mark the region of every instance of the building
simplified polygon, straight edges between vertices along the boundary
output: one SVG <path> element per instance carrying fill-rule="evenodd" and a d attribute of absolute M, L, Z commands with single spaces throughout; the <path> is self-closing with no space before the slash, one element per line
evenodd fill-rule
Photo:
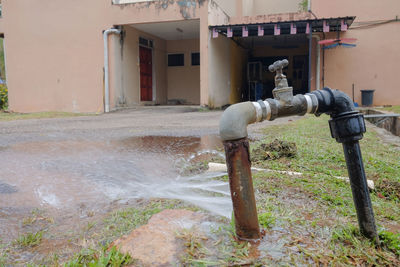
<path fill-rule="evenodd" d="M 354 86 L 354 100 L 360 104 L 361 89 L 375 89 L 374 105 L 389 104 L 400 105 L 400 97 L 395 66 L 400 60 L 400 24 L 397 18 L 400 12 L 400 2 L 396 0 L 333 1 L 313 0 L 309 3 L 299 0 L 85 0 L 78 1 L 52 0 L 2 0 L 2 16 L 0 20 L 0 32 L 4 38 L 6 65 L 6 78 L 9 91 L 9 110 L 19 112 L 54 111 L 89 112 L 103 112 L 109 102 L 109 110 L 138 105 L 171 104 L 195 104 L 215 108 L 242 101 L 270 97 L 273 86 L 273 74 L 267 71 L 268 64 L 277 59 L 288 58 L 290 63 L 287 73 L 289 83 L 293 86 L 295 93 L 303 93 L 327 86 L 342 90 L 352 96 Z M 327 46 L 319 43 L 320 39 L 357 38 L 349 41 L 357 47 L 341 45 L 331 49 L 322 49 Z"/>

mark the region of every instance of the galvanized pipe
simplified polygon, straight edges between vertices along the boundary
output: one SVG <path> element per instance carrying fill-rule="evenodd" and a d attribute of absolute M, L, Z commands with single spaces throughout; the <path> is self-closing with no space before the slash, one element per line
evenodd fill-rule
<path fill-rule="evenodd" d="M 104 91 L 104 112 L 107 113 L 110 111 L 110 94 L 109 85 L 110 87 L 109 80 L 109 59 L 108 42 L 108 38 L 109 34 L 121 34 L 121 31 L 117 29 L 111 28 L 112 29 L 108 29 L 103 32 L 104 55 L 104 82 L 105 86 Z"/>

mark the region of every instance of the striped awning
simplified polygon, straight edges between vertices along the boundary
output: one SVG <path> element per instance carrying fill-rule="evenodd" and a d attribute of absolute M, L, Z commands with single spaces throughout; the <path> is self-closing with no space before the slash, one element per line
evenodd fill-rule
<path fill-rule="evenodd" d="M 209 27 L 213 34 L 211 35 L 215 38 L 220 34 L 224 35 L 227 37 L 238 37 L 259 36 L 274 35 L 297 34 L 307 34 L 317 32 L 331 32 L 346 31 L 350 27 L 356 16 L 351 17 L 326 18 L 318 19 L 288 21 L 272 22 L 268 23 L 250 24 L 221 25 L 209 26 Z"/>

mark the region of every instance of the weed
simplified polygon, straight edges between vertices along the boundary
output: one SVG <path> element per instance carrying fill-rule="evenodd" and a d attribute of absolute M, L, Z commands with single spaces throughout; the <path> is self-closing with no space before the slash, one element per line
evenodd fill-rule
<path fill-rule="evenodd" d="M 97 114 L 81 113 L 60 112 L 47 112 L 27 113 L 23 113 L 5 112 L 1 112 L 0 110 L 0 121 L 9 121 L 27 119 L 33 119 L 54 118 L 65 118 L 69 117 L 86 116 L 90 116 L 95 115 Z"/>
<path fill-rule="evenodd" d="M 0 110 L 4 109 L 5 110 L 7 109 L 8 105 L 8 90 L 6 85 L 4 84 L 0 84 Z"/>
<path fill-rule="evenodd" d="M 108 216 L 104 219 L 104 227 L 102 233 L 102 239 L 100 243 L 107 244 L 117 238 L 128 233 L 134 229 L 148 222 L 152 215 L 160 212 L 165 209 L 173 209 L 178 208 L 184 206 L 182 202 L 175 200 L 164 200 L 152 200 L 149 202 L 138 206 L 133 208 L 129 208 L 115 211 Z"/>
<path fill-rule="evenodd" d="M 92 267 L 114 267 L 125 266 L 134 263 L 133 259 L 127 254 L 120 253 L 114 246 L 108 252 L 104 247 L 101 251 L 97 251 L 92 249 L 85 249 L 76 255 L 75 255 L 73 259 L 65 263 L 63 267 L 87 267 L 85 266 Z"/>
<path fill-rule="evenodd" d="M 258 218 L 260 225 L 264 227 L 265 228 L 272 228 L 276 221 L 276 219 L 271 212 L 267 212 L 259 214 Z"/>
<path fill-rule="evenodd" d="M 390 250 L 392 251 L 399 256 L 400 256 L 400 234 L 395 234 L 391 232 L 384 230 L 383 230 L 379 232 L 379 236 L 380 240 L 382 243 L 384 245 Z"/>
<path fill-rule="evenodd" d="M 45 215 L 45 212 L 38 209 L 33 209 L 31 213 L 33 215 L 24 218 L 22 221 L 22 225 L 25 226 L 32 225 L 39 221 L 47 223 L 54 223 L 54 219 Z"/>
<path fill-rule="evenodd" d="M 35 233 L 28 233 L 24 235 L 19 236 L 15 241 L 15 245 L 16 244 L 22 247 L 32 247 L 37 245 L 40 244 L 41 241 L 43 236 L 43 231 L 39 231 Z"/>
<path fill-rule="evenodd" d="M 400 112 L 400 105 L 396 105 L 398 106 L 390 106 L 381 108 L 377 108 L 377 109 L 381 109 L 395 113 L 399 114 Z"/>
<path fill-rule="evenodd" d="M 207 237 L 201 235 L 196 231 L 186 229 L 181 232 L 176 234 L 178 238 L 184 240 L 185 251 L 185 255 L 181 258 L 181 262 L 185 264 L 189 264 L 191 265 L 195 263 L 195 265 L 200 265 L 205 262 L 200 261 L 208 254 L 208 250 L 205 248 L 204 243 L 207 239 Z"/>

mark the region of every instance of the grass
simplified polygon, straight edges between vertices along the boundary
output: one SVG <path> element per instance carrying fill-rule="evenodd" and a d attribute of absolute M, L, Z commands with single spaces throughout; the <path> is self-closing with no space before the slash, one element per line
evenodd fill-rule
<path fill-rule="evenodd" d="M 81 116 L 86 116 L 95 115 L 93 114 L 81 113 L 61 112 L 47 112 L 27 113 L 23 113 L 5 112 L 1 112 L 0 110 L 0 121 L 11 121 L 15 120 L 32 119 L 56 118 L 76 117 Z"/>
<path fill-rule="evenodd" d="M 15 244 L 21 247 L 33 247 L 39 245 L 42 240 L 43 235 L 43 231 L 39 231 L 35 233 L 29 233 L 22 235 L 21 235 L 15 240 Z"/>
<path fill-rule="evenodd" d="M 83 250 L 73 257 L 74 258 L 67 262 L 62 266 L 66 267 L 84 267 L 88 266 L 99 267 L 116 267 L 129 265 L 134 263 L 134 260 L 127 254 L 122 253 L 118 251 L 114 246 L 109 250 L 103 248 L 101 251 L 88 249 Z"/>
<path fill-rule="evenodd" d="M 350 185 L 342 180 L 338 180 L 333 176 L 347 176 L 347 170 L 341 145 L 331 138 L 326 115 L 316 119 L 310 116 L 287 125 L 272 126 L 265 129 L 265 139 L 251 144 L 252 149 L 256 149 L 264 144 L 273 142 L 277 137 L 282 140 L 296 143 L 298 151 L 295 157 L 285 157 L 272 160 L 253 162 L 254 166 L 278 170 L 289 170 L 303 172 L 303 176 L 293 176 L 277 173 L 256 173 L 253 178 L 258 208 L 260 224 L 273 233 L 275 227 L 283 228 L 288 233 L 284 238 L 288 247 L 297 242 L 303 245 L 295 247 L 298 252 L 285 259 L 288 263 L 306 263 L 310 261 L 322 265 L 326 264 L 341 265 L 378 265 L 395 266 L 400 264 L 399 251 L 398 247 L 400 240 L 398 233 L 386 230 L 380 230 L 380 236 L 383 246 L 377 246 L 358 232 L 357 220 Z M 375 181 L 377 190 L 370 192 L 377 224 L 381 229 L 386 228 L 399 229 L 400 213 L 400 203 L 395 192 L 385 192 L 394 189 L 385 184 L 397 184 L 400 180 L 400 152 L 392 145 L 382 144 L 374 132 L 367 131 L 361 144 L 367 178 Z M 313 249 L 306 249 L 309 245 Z"/>
<path fill-rule="evenodd" d="M 33 233 L 22 234 L 11 244 L 3 244 L 0 239 L 0 266 L 11 266 L 17 262 L 29 266 L 66 266 L 71 267 L 96 266 L 123 266 L 135 263 L 128 255 L 121 253 L 115 248 L 111 248 L 111 242 L 130 232 L 136 228 L 147 223 L 151 216 L 166 209 L 171 209 L 184 208 L 194 210 L 198 209 L 187 205 L 177 200 L 153 199 L 140 201 L 135 205 L 114 210 L 104 217 L 96 221 L 93 219 L 82 225 L 80 232 L 50 233 L 50 229 L 46 237 L 46 242 L 43 241 L 43 230 Z M 37 227 L 51 229 L 56 223 L 52 218 L 48 218 L 43 212 L 35 209 L 30 216 L 23 218 L 20 223 L 22 227 L 33 229 Z M 51 248 L 52 241 L 59 239 L 66 240 L 66 243 L 54 249 Z M 27 265 L 26 258 L 22 263 L 19 255 L 27 253 L 27 258 L 35 256 L 35 260 Z M 40 250 L 42 244 L 48 255 L 37 255 L 35 251 Z"/>
<path fill-rule="evenodd" d="M 186 206 L 182 202 L 175 200 L 165 200 L 161 199 L 159 200 L 153 200 L 148 203 L 134 207 L 127 208 L 115 211 L 105 218 L 102 227 L 101 234 L 101 238 L 100 242 L 104 244 L 108 244 L 114 240 L 126 234 L 140 226 L 146 224 L 151 217 L 153 215 L 162 211 L 166 209 L 174 209 Z"/>
<path fill-rule="evenodd" d="M 280 265 L 363 266 L 400 266 L 399 250 L 400 204 L 395 186 L 400 180 L 400 152 L 393 145 L 383 144 L 374 132 L 368 131 L 360 142 L 364 161 L 367 178 L 375 181 L 376 189 L 370 192 L 381 243 L 379 246 L 359 233 L 357 219 L 350 184 L 334 176 L 348 176 L 341 143 L 337 143 L 330 135 L 327 115 L 317 118 L 309 116 L 286 125 L 271 126 L 265 129 L 263 140 L 250 143 L 253 151 L 268 147 L 275 139 L 296 143 L 297 151 L 296 156 L 253 158 L 252 166 L 276 170 L 287 170 L 301 172 L 302 176 L 293 176 L 276 172 L 258 172 L 253 174 L 253 179 L 260 224 L 264 230 L 266 238 L 261 243 L 259 250 L 266 255 L 257 258 L 252 264 L 260 264 L 268 266 Z M 272 253 L 277 246 L 281 254 L 277 256 Z M 227 177 L 220 177 L 221 180 L 227 181 Z"/>
<path fill-rule="evenodd" d="M 398 114 L 400 114 L 400 105 L 396 105 L 398 106 L 381 107 L 378 107 L 375 109 L 379 109 L 388 111 Z"/>
<path fill-rule="evenodd" d="M 265 128 L 263 140 L 251 143 L 251 149 L 256 149 L 277 139 L 296 144 L 297 151 L 295 156 L 272 157 L 268 160 L 255 160 L 254 166 L 277 170 L 288 170 L 302 172 L 302 176 L 292 176 L 287 174 L 274 172 L 258 172 L 253 174 L 253 179 L 260 224 L 265 237 L 258 245 L 236 239 L 234 221 L 220 218 L 211 227 L 211 233 L 204 233 L 197 229 L 191 229 L 180 232 L 176 235 L 183 245 L 183 252 L 180 259 L 182 266 L 275 266 L 279 265 L 332 266 L 400 266 L 400 203 L 396 193 L 396 183 L 400 182 L 400 152 L 394 146 L 382 143 L 374 132 L 368 131 L 361 144 L 367 178 L 375 181 L 376 189 L 370 192 L 381 243 L 378 245 L 359 233 L 350 184 L 333 176 L 347 176 L 347 170 L 341 145 L 331 138 L 326 115 L 319 118 L 309 116 L 286 125 L 276 125 Z M 165 209 L 176 208 L 191 208 L 179 201 L 154 199 L 150 201 L 142 201 L 126 208 L 113 211 L 102 221 L 91 221 L 84 224 L 80 238 L 87 241 L 85 246 L 81 246 L 74 256 L 67 259 L 58 257 L 57 262 L 64 262 L 70 266 L 114 266 L 112 261 L 106 259 L 115 258 L 119 265 L 126 255 L 105 250 L 112 241 L 146 223 L 152 215 Z M 42 215 L 34 214 L 24 221 L 28 225 L 43 222 Z M 226 176 L 219 179 L 227 181 Z M 75 244 L 81 240 L 73 240 Z M 0 257 L 0 261 L 8 262 Z M 132 261 L 126 257 L 127 262 Z M 36 262 L 38 264 L 51 264 Z"/>

